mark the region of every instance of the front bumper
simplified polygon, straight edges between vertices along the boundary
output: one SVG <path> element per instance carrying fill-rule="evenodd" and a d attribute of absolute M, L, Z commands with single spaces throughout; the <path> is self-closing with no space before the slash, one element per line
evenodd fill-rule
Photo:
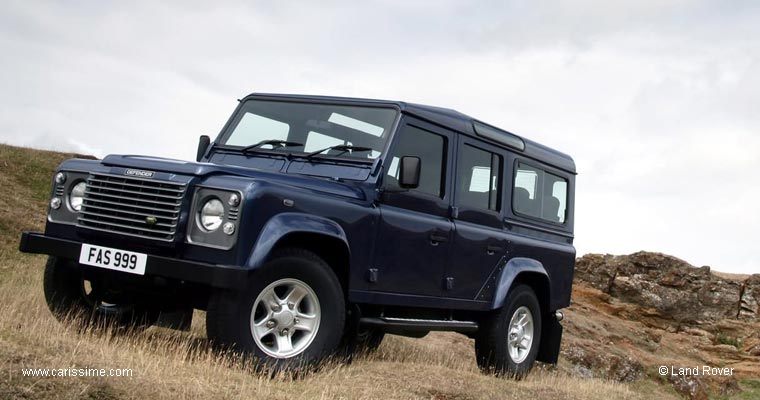
<path fill-rule="evenodd" d="M 247 282 L 248 270 L 239 267 L 218 265 L 166 257 L 156 256 L 148 254 L 146 264 L 145 277 L 159 277 L 208 285 L 215 288 L 240 289 Z M 47 236 L 41 233 L 33 232 L 23 232 L 19 246 L 20 252 L 43 254 L 74 260 L 78 260 L 82 244 L 81 242 Z"/>

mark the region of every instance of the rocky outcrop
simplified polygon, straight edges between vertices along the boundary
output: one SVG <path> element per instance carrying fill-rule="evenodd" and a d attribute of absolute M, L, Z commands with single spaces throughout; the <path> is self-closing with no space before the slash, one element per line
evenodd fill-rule
<path fill-rule="evenodd" d="M 760 273 L 743 280 L 712 273 L 709 267 L 695 267 L 680 259 L 660 253 L 639 252 L 622 256 L 591 254 L 577 259 L 571 306 L 566 311 L 562 349 L 562 357 L 569 362 L 568 372 L 577 376 L 609 379 L 621 382 L 631 382 L 654 377 L 661 383 L 666 383 L 686 399 L 707 399 L 713 396 L 731 396 L 742 391 L 739 380 L 757 376 L 760 369 Z M 660 366 L 695 368 L 704 365 L 735 368 L 731 374 L 662 374 Z"/>
<path fill-rule="evenodd" d="M 754 274 L 744 281 L 740 300 L 739 319 L 754 320 L 760 319 L 760 274 Z"/>
<path fill-rule="evenodd" d="M 678 393 L 691 400 L 709 400 L 709 386 L 698 376 L 683 376 L 671 375 L 667 377 L 667 379 Z"/>
<path fill-rule="evenodd" d="M 599 351 L 594 347 L 589 348 L 588 346 L 575 345 L 564 349 L 562 353 L 573 365 L 575 370 L 572 372 L 577 375 L 589 378 L 594 377 L 608 379 L 620 382 L 632 382 L 640 378 L 645 375 L 644 367 L 639 361 L 627 356 L 623 356 L 604 351 Z"/>
<path fill-rule="evenodd" d="M 629 255 L 618 256 L 591 254 L 579 258 L 576 263 L 576 278 L 616 298 L 654 310 L 664 318 L 682 324 L 696 324 L 727 319 L 742 319 L 752 321 L 760 319 L 760 311 L 758 307 L 760 300 L 760 275 L 754 275 L 744 282 L 721 278 L 711 273 L 710 268 L 706 266 L 697 268 L 678 258 L 659 253 L 640 252 Z"/>

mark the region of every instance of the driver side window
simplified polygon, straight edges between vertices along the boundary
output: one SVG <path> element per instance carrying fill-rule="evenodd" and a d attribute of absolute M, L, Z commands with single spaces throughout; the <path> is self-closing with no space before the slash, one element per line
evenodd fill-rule
<path fill-rule="evenodd" d="M 393 151 L 387 173 L 385 186 L 389 188 L 400 189 L 398 183 L 400 162 L 400 158 L 404 156 L 415 156 L 421 159 L 420 181 L 419 186 L 412 191 L 443 198 L 445 188 L 443 184 L 443 178 L 445 174 L 444 157 L 446 146 L 446 137 L 412 126 L 408 125 L 399 133 L 399 137 Z"/>

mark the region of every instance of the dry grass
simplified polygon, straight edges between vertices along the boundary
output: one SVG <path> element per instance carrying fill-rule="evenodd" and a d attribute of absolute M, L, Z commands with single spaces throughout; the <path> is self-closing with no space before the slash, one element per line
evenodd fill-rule
<path fill-rule="evenodd" d="M 78 155 L 15 147 L 0 144 L 0 246 L 0 259 L 3 255 L 3 252 L 14 247 L 18 238 L 18 232 L 31 229 L 39 229 L 43 226 L 45 219 L 44 211 L 50 196 L 53 169 L 64 160 Z"/>
<path fill-rule="evenodd" d="M 628 386 L 597 380 L 579 380 L 555 371 L 537 371 L 524 381 L 517 382 L 481 374 L 476 368 L 470 339 L 454 334 L 432 334 L 423 340 L 389 337 L 375 354 L 360 357 L 351 364 L 331 363 L 318 372 L 296 379 L 286 376 L 270 377 L 253 371 L 247 364 L 234 354 L 220 354 L 210 349 L 205 338 L 202 313 L 198 313 L 190 332 L 182 333 L 153 327 L 145 332 L 118 335 L 96 330 L 77 331 L 74 326 L 56 322 L 45 306 L 40 285 L 44 257 L 18 255 L 3 258 L 0 288 L 0 360 L 3 375 L 0 379 L 0 398 L 91 398 L 95 399 L 192 398 L 322 398 L 373 399 L 378 398 L 473 399 L 496 398 L 504 399 L 532 397 L 547 399 L 643 399 Z M 21 368 L 132 368 L 132 378 L 57 377 L 39 378 L 22 377 Z"/>
<path fill-rule="evenodd" d="M 718 271 L 711 271 L 712 273 L 713 274 L 721 278 L 726 279 L 739 281 L 743 281 L 750 277 L 752 275 L 746 274 L 742 274 L 730 273 Z"/>

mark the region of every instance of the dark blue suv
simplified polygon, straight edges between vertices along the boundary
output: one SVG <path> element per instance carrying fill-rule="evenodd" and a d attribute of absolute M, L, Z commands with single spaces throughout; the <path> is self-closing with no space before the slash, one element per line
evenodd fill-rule
<path fill-rule="evenodd" d="M 44 289 L 49 308 L 58 319 L 74 315 L 82 320 L 133 329 L 158 324 L 185 330 L 195 309 L 206 310 L 207 336 L 216 344 L 252 355 L 260 364 L 280 369 L 314 365 L 328 356 L 376 349 L 385 334 L 421 337 L 432 331 L 456 331 L 474 338 L 477 363 L 484 371 L 522 377 L 537 360 L 554 364 L 557 360 L 562 332 L 560 309 L 569 305 L 574 268 L 573 225 L 575 163 L 569 156 L 449 109 L 400 102 L 314 96 L 254 94 L 243 99 L 215 141 L 201 136 L 196 162 L 132 155 L 109 155 L 100 161 L 73 159 L 63 162 L 54 177 L 45 233 L 24 232 L 19 248 L 24 252 L 50 254 L 44 276 Z"/>

